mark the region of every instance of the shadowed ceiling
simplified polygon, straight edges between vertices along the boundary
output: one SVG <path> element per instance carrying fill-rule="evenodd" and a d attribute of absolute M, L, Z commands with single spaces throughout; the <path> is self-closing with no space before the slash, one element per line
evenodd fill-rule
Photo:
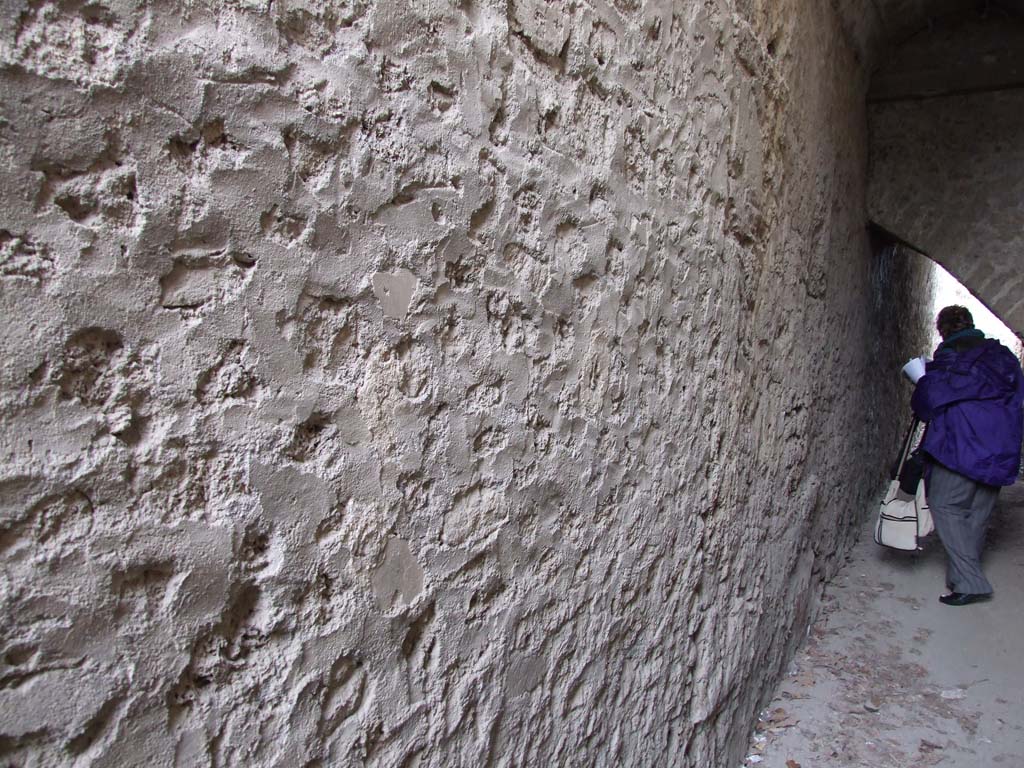
<path fill-rule="evenodd" d="M 849 41 L 866 65 L 868 73 L 884 61 L 887 53 L 913 37 L 943 23 L 947 18 L 963 15 L 1015 17 L 1024 21 L 1024 0 L 831 0 L 839 14 Z"/>

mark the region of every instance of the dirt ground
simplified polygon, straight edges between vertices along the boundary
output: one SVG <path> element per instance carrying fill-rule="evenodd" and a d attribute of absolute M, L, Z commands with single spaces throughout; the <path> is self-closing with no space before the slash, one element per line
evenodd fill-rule
<path fill-rule="evenodd" d="M 871 521 L 842 572 L 828 589 L 820 617 L 756 728 L 744 766 L 767 768 L 883 768 L 1024 766 L 1024 522 L 1024 484 L 1002 490 L 1000 507 L 991 526 L 983 565 L 996 591 L 992 601 L 960 607 L 945 606 L 937 601 L 944 588 L 945 555 L 938 540 L 930 540 L 922 553 L 914 556 L 881 548 L 873 543 Z"/>

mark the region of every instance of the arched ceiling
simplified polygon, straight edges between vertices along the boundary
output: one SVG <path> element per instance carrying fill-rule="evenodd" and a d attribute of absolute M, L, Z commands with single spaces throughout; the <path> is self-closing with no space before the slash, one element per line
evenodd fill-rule
<path fill-rule="evenodd" d="M 867 0 L 832 0 L 842 20 L 850 41 L 858 52 L 870 72 L 885 60 L 887 54 L 914 36 L 942 24 L 944 19 L 965 13 L 986 14 L 990 13 L 1014 16 L 1024 19 L 1024 0 Z"/>
<path fill-rule="evenodd" d="M 873 72 L 867 96 L 870 142 L 868 209 L 872 221 L 946 267 L 1019 334 L 1024 333 L 1024 192 L 1024 0 L 980 2 L 947 0 L 875 0 L 876 14 L 883 20 L 877 38 L 864 50 L 871 58 Z"/>
<path fill-rule="evenodd" d="M 872 0 L 875 12 L 879 18 L 885 39 L 888 44 L 900 44 L 908 38 L 937 24 L 945 17 L 969 11 L 984 13 L 1002 11 L 1024 15 L 1024 0 L 948 0 Z"/>

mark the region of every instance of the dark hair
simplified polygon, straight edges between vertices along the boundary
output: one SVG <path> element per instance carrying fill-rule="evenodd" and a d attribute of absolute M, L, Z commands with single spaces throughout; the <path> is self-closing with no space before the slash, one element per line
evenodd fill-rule
<path fill-rule="evenodd" d="M 942 308 L 937 316 L 936 327 L 943 340 L 960 331 L 973 328 L 974 324 L 973 318 L 970 312 L 966 307 L 958 305 L 953 305 Z"/>

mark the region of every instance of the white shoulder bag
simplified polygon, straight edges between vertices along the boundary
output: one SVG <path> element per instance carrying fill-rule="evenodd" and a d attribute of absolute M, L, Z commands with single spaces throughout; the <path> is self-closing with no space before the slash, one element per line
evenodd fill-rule
<path fill-rule="evenodd" d="M 878 519 L 875 529 L 874 539 L 877 544 L 904 551 L 915 551 L 920 549 L 920 539 L 932 532 L 934 525 L 926 499 L 924 478 L 918 481 L 915 493 L 911 494 L 902 489 L 900 478 L 906 463 L 919 439 L 919 420 L 915 419 L 904 440 L 895 473 L 885 496 L 880 505 Z"/>

